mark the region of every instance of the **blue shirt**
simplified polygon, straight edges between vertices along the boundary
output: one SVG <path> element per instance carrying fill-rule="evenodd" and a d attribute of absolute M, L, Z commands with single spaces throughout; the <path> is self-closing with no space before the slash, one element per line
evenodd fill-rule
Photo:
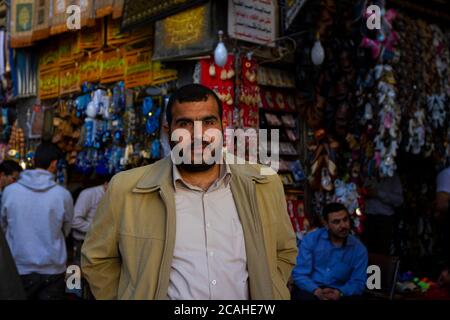
<path fill-rule="evenodd" d="M 301 243 L 296 265 L 292 273 L 293 279 L 297 287 L 301 289 L 312 293 L 316 289 L 323 286 L 340 290 L 344 296 L 361 295 L 364 291 L 366 286 L 368 257 L 367 251 L 364 245 L 353 235 L 349 235 L 343 246 L 337 247 L 330 242 L 327 228 L 320 228 L 306 235 Z"/>

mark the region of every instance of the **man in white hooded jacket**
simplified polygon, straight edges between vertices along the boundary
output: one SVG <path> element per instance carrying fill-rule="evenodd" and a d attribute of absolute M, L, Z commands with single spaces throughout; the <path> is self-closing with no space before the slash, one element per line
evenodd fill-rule
<path fill-rule="evenodd" d="M 4 190 L 0 215 L 0 221 L 23 283 L 28 299 L 39 299 L 46 300 L 63 299 L 65 294 L 65 286 L 64 277 L 66 269 L 67 253 L 66 249 L 65 238 L 70 232 L 73 215 L 73 201 L 69 192 L 55 182 L 55 174 L 57 170 L 57 162 L 61 155 L 60 150 L 54 145 L 50 143 L 42 143 L 36 150 L 34 160 L 36 169 L 23 171 L 18 181 L 10 185 Z"/>

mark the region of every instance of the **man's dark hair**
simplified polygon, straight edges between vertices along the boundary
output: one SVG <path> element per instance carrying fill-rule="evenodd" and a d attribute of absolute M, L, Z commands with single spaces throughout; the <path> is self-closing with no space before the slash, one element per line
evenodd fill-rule
<path fill-rule="evenodd" d="M 60 160 L 63 156 L 62 151 L 54 144 L 50 142 L 42 142 L 37 148 L 35 152 L 34 159 L 35 168 L 44 169 L 48 169 L 52 161 L 56 160 Z"/>
<path fill-rule="evenodd" d="M 15 172 L 22 172 L 22 168 L 16 161 L 12 160 L 4 160 L 0 165 L 0 173 L 2 173 L 8 176 L 13 174 Z"/>
<path fill-rule="evenodd" d="M 99 183 L 103 184 L 105 183 L 109 183 L 113 176 L 113 174 L 99 174 L 97 177 Z"/>
<path fill-rule="evenodd" d="M 175 103 L 196 102 L 203 101 L 207 101 L 209 97 L 213 97 L 217 103 L 220 121 L 222 120 L 222 102 L 214 91 L 207 87 L 199 84 L 189 84 L 180 88 L 173 93 L 170 97 L 167 104 L 166 109 L 166 116 L 167 122 L 170 128 L 172 120 L 172 108 Z"/>
<path fill-rule="evenodd" d="M 335 212 L 342 211 L 349 213 L 347 209 L 343 204 L 334 202 L 326 205 L 324 207 L 322 211 L 322 216 L 325 221 L 328 221 L 328 215 Z"/>

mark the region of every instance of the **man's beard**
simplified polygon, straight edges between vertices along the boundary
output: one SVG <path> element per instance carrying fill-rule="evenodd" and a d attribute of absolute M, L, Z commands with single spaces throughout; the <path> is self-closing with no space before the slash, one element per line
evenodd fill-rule
<path fill-rule="evenodd" d="M 208 164 L 204 163 L 198 164 L 187 164 L 183 163 L 179 165 L 178 166 L 178 167 L 186 171 L 191 172 L 202 172 L 207 171 L 213 167 L 216 163 Z"/>

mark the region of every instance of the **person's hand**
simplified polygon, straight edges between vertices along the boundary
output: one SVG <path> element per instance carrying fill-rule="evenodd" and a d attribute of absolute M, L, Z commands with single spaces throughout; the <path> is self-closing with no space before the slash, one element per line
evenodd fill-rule
<path fill-rule="evenodd" d="M 320 288 L 318 288 L 314 290 L 313 294 L 320 300 L 327 300 L 327 299 L 323 294 L 323 290 Z"/>
<path fill-rule="evenodd" d="M 322 293 L 326 300 L 339 300 L 341 296 L 339 290 L 330 288 L 326 288 L 322 290 Z"/>
<path fill-rule="evenodd" d="M 442 271 L 438 281 L 439 286 L 443 287 L 445 286 L 449 286 L 450 284 L 450 276 L 449 271 L 450 270 L 446 269 Z"/>

